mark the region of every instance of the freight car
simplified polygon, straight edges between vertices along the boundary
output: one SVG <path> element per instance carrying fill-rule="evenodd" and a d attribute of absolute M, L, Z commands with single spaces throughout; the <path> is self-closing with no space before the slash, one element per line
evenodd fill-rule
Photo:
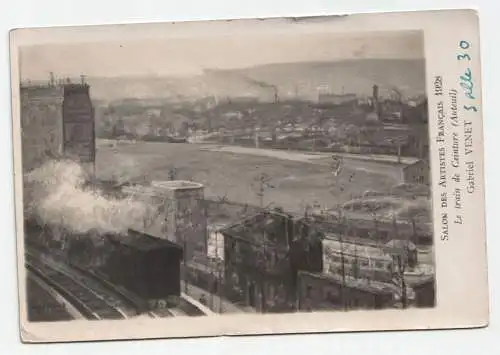
<path fill-rule="evenodd" d="M 165 239 L 161 239 L 139 232 L 130 230 L 124 235 L 108 235 L 107 238 L 112 247 L 103 270 L 111 282 L 119 285 L 143 299 L 153 303 L 161 301 L 168 301 L 179 297 L 181 292 L 180 275 L 180 266 L 183 255 L 183 251 L 181 247 Z"/>

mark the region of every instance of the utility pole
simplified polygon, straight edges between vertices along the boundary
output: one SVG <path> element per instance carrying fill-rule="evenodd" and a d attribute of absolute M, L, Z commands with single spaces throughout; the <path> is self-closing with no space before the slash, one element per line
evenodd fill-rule
<path fill-rule="evenodd" d="M 56 86 L 55 85 L 55 79 L 54 72 L 50 72 L 49 76 L 50 78 L 49 85 L 52 87 Z"/>
<path fill-rule="evenodd" d="M 339 238 L 340 243 L 341 265 L 342 282 L 341 293 L 341 298 L 342 306 L 344 310 L 347 310 L 347 304 L 345 294 L 346 281 L 345 260 L 344 254 L 343 237 L 345 228 L 343 211 L 341 206 L 340 205 L 338 210 L 339 214 L 339 220 L 340 234 L 339 232 L 340 240 Z"/>
<path fill-rule="evenodd" d="M 260 129 L 259 127 L 255 127 L 254 132 L 255 138 L 254 136 L 255 142 L 255 148 L 259 149 L 259 133 Z"/>
<path fill-rule="evenodd" d="M 218 279 L 218 288 L 217 288 L 219 300 L 219 314 L 223 314 L 222 299 L 223 294 L 222 289 L 222 284 L 223 286 L 222 279 L 223 275 L 222 274 L 222 267 L 220 263 L 220 261 L 219 260 L 217 265 Z"/>
<path fill-rule="evenodd" d="M 404 276 L 406 262 L 405 260 L 401 260 L 403 259 L 401 255 L 398 255 L 397 260 L 398 258 L 398 271 L 400 275 L 401 279 L 401 296 L 402 308 L 405 309 L 408 307 L 407 287 L 406 288 L 405 274 Z"/>
<path fill-rule="evenodd" d="M 269 188 L 274 188 L 274 186 L 270 183 L 271 179 L 267 174 L 263 173 L 257 178 L 258 184 L 258 192 L 256 193 L 259 199 L 259 205 L 261 209 L 264 208 L 264 194 L 266 189 Z"/>

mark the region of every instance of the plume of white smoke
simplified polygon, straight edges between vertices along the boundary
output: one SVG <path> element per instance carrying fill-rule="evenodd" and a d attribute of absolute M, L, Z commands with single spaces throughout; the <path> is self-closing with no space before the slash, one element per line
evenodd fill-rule
<path fill-rule="evenodd" d="M 101 233 L 122 233 L 141 224 L 144 217 L 148 212 L 148 206 L 141 202 L 129 199 L 122 199 L 103 196 L 99 191 L 85 186 L 86 174 L 80 165 L 71 161 L 49 161 L 44 165 L 28 173 L 24 177 L 25 194 L 24 203 L 26 217 L 35 219 L 44 224 L 56 227 L 61 227 L 75 233 L 87 233 L 91 231 Z"/>

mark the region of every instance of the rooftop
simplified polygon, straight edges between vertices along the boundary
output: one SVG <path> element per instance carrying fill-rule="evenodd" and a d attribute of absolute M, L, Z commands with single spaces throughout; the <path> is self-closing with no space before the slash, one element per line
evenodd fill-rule
<path fill-rule="evenodd" d="M 435 282 L 435 278 L 434 274 L 430 275 L 424 275 L 413 277 L 406 277 L 407 284 L 413 288 L 418 288 L 429 285 L 430 284 L 434 284 Z"/>
<path fill-rule="evenodd" d="M 324 252 L 328 252 L 339 253 L 342 251 L 345 255 L 353 256 L 355 255 L 362 258 L 383 260 L 392 261 L 391 257 L 384 252 L 383 248 L 380 248 L 364 244 L 360 244 L 354 243 L 347 241 L 340 242 L 339 240 L 332 239 L 327 237 L 327 238 L 323 240 L 323 244 Z"/>
<path fill-rule="evenodd" d="M 128 233 L 121 235 L 109 235 L 108 238 L 112 241 L 117 243 L 123 245 L 145 252 L 153 250 L 164 249 L 178 249 L 180 252 L 182 249 L 180 246 L 165 239 L 161 239 L 150 235 L 145 233 L 140 232 L 133 230 L 129 230 Z"/>
<path fill-rule="evenodd" d="M 221 229 L 221 233 L 241 240 L 245 240 L 251 243 L 262 244 L 289 245 L 290 240 L 287 240 L 287 237 L 292 238 L 296 224 L 300 222 L 292 216 L 284 213 L 269 211 L 265 211 L 260 213 L 252 215 L 229 226 Z"/>

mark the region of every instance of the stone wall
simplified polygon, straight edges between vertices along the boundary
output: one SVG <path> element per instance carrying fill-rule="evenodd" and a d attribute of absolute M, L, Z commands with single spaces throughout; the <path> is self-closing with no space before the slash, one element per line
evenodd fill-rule
<path fill-rule="evenodd" d="M 22 153 L 23 171 L 29 171 L 41 165 L 51 158 L 61 156 L 63 149 L 63 120 L 62 116 L 63 88 L 59 87 L 23 87 L 21 90 L 21 119 L 22 141 Z"/>

